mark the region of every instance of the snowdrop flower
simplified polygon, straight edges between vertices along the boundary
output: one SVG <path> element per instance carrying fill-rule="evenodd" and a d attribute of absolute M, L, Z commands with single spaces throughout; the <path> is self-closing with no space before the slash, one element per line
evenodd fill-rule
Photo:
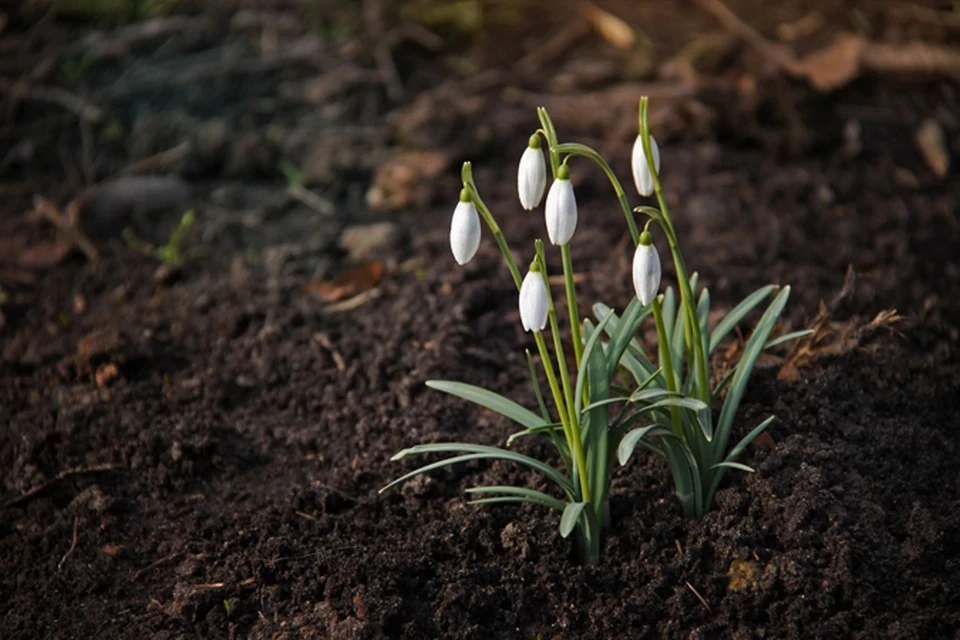
<path fill-rule="evenodd" d="M 545 217 L 548 235 L 550 242 L 555 245 L 566 245 L 572 237 L 577 225 L 578 216 L 577 205 L 572 184 L 569 177 L 569 169 L 566 164 L 562 164 L 557 171 L 556 179 L 551 186 L 547 196 Z"/>
<path fill-rule="evenodd" d="M 450 243 L 452 252 L 457 263 L 462 266 L 469 262 L 475 255 L 479 246 L 481 235 L 481 227 L 478 213 L 476 207 L 470 199 L 468 190 L 465 188 L 460 191 L 460 199 L 452 216 L 450 232 Z"/>
<path fill-rule="evenodd" d="M 643 148 L 642 136 L 638 134 L 633 147 L 631 160 L 632 170 L 636 188 L 641 196 L 650 196 L 654 190 L 654 182 Z M 654 161 L 655 170 L 659 176 L 660 169 L 660 158 L 659 149 L 655 140 L 651 135 L 650 140 L 651 153 Z"/>
<path fill-rule="evenodd" d="M 546 326 L 548 315 L 548 294 L 544 280 L 538 264 L 534 263 L 526 275 L 522 283 L 519 294 L 519 308 L 522 325 L 525 331 L 542 331 Z"/>
<path fill-rule="evenodd" d="M 543 154 L 540 149 L 540 137 L 537 133 L 530 137 L 529 142 L 520 159 L 518 175 L 518 190 L 520 201 L 524 209 L 531 210 L 537 207 L 541 201 L 546 187 L 546 168 Z"/>
<path fill-rule="evenodd" d="M 661 264 L 658 252 L 652 243 L 652 237 L 649 231 L 645 230 L 640 237 L 633 261 L 633 280 L 636 293 L 638 298 L 643 305 L 648 305 L 657 294 L 661 280 Z"/>

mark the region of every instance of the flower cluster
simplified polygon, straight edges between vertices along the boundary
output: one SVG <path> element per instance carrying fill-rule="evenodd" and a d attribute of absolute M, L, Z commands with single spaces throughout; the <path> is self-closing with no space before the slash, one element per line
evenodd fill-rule
<path fill-rule="evenodd" d="M 385 486 L 384 491 L 413 477 L 447 465 L 477 459 L 501 459 L 531 468 L 550 480 L 562 497 L 519 486 L 482 486 L 469 489 L 474 504 L 525 502 L 560 510 L 560 533 L 564 538 L 575 531 L 581 559 L 591 564 L 599 559 L 602 532 L 609 526 L 609 490 L 614 456 L 624 466 L 638 447 L 667 460 L 679 502 L 687 516 L 700 517 L 710 506 L 720 481 L 728 469 L 752 470 L 736 460 L 745 447 L 771 423 L 771 416 L 728 449 L 734 417 L 760 351 L 807 334 L 803 330 L 769 340 L 789 295 L 789 287 L 766 286 L 745 299 L 710 329 L 710 293 L 702 288 L 697 298 L 697 274 L 688 273 L 659 179 L 660 151 L 649 131 L 646 97 L 640 101 L 639 131 L 632 150 L 631 165 L 636 191 L 645 198 L 655 194 L 658 205 L 630 208 L 624 190 L 606 161 L 594 149 L 575 143 L 560 143 L 546 110 L 538 109 L 541 126 L 531 137 L 520 159 L 517 181 L 520 204 L 526 211 L 538 208 L 546 191 L 544 214 L 547 237 L 560 251 L 574 367 L 571 372 L 550 288 L 544 244 L 537 240 L 529 269 L 522 275 L 495 219 L 477 192 L 470 163 L 463 164 L 463 188 L 451 221 L 450 244 L 455 260 L 463 266 L 475 256 L 481 241 L 482 219 L 495 239 L 517 287 L 520 322 L 533 336 L 554 409 L 551 413 L 538 384 L 534 358 L 528 354 L 530 374 L 539 414 L 489 390 L 458 382 L 429 380 L 428 386 L 494 410 L 524 427 L 507 441 L 508 448 L 517 437 L 532 435 L 546 436 L 556 448 L 561 468 L 508 449 L 456 442 L 419 445 L 401 451 L 393 459 L 428 453 L 456 454 L 411 471 Z M 574 282 L 570 243 L 578 225 L 578 210 L 569 163 L 578 157 L 594 161 L 605 172 L 619 200 L 635 247 L 631 272 L 636 296 L 620 314 L 600 302 L 593 307 L 596 323 L 580 317 Z M 748 314 L 772 294 L 774 298 L 754 328 L 737 366 L 713 388 L 710 383 L 709 355 Z M 669 247 L 678 289 L 661 292 L 662 261 L 653 241 L 653 225 L 662 232 Z M 636 338 L 642 323 L 652 317 L 657 332 L 656 366 Z M 632 379 L 633 389 L 612 384 L 622 373 Z M 547 163 L 541 146 L 544 141 L 553 179 L 547 192 Z M 636 214 L 647 217 L 642 232 L 636 224 Z"/>

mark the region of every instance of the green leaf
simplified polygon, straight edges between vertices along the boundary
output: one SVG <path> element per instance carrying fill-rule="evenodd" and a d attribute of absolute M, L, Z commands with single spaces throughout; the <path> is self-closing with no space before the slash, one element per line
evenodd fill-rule
<path fill-rule="evenodd" d="M 746 465 L 739 463 L 735 462 L 731 462 L 723 461 L 725 462 L 720 462 L 709 468 L 712 470 L 722 468 L 726 468 L 738 470 L 743 471 L 749 473 L 755 473 L 754 469 Z"/>
<path fill-rule="evenodd" d="M 407 480 L 423 473 L 455 463 L 476 459 L 498 459 L 520 464 L 541 472 L 547 477 L 557 483 L 568 496 L 574 496 L 573 487 L 569 479 L 552 467 L 536 459 L 512 451 L 484 445 L 451 442 L 447 443 L 426 444 L 418 445 L 402 450 L 390 459 L 394 461 L 400 460 L 408 456 L 432 453 L 464 453 L 468 454 L 430 464 L 415 470 L 393 481 L 380 490 L 381 493 Z"/>
<path fill-rule="evenodd" d="M 512 486 L 480 486 L 467 489 L 466 492 L 470 494 L 500 494 L 517 498 L 521 498 L 541 504 L 548 507 L 563 511 L 565 507 L 565 503 L 549 495 L 529 488 Z"/>
<path fill-rule="evenodd" d="M 540 501 L 530 498 L 515 496 L 497 496 L 495 497 L 484 498 L 467 501 L 467 504 L 477 506 L 489 504 L 510 504 L 525 503 L 540 506 L 551 507 Z"/>
<path fill-rule="evenodd" d="M 581 358 L 581 363 L 585 362 L 589 363 L 594 350 L 597 346 L 603 331 L 608 322 L 612 320 L 612 315 L 608 314 L 599 324 L 594 331 L 589 325 L 589 322 L 585 322 L 584 331 L 586 335 L 588 331 L 592 332 L 586 342 Z M 575 409 L 578 415 L 581 411 L 584 390 L 587 379 L 589 367 L 582 365 L 577 377 L 574 398 Z M 602 362 L 603 357 L 602 350 L 599 354 Z M 591 387 L 591 396 L 593 391 Z"/>
<path fill-rule="evenodd" d="M 439 380 L 430 380 L 425 383 L 430 388 L 447 393 L 474 403 L 500 414 L 526 427 L 531 428 L 545 424 L 545 420 L 513 401 L 498 394 L 476 386 L 460 382 Z"/>
<path fill-rule="evenodd" d="M 548 423 L 550 422 L 550 417 L 543 397 L 541 391 L 536 373 L 533 357 L 529 349 L 525 350 L 530 375 L 533 388 L 543 420 Z"/>
<path fill-rule="evenodd" d="M 565 505 L 560 523 L 560 535 L 564 538 L 568 537 L 575 527 L 583 510 L 589 504 L 585 502 L 572 502 Z"/>
<path fill-rule="evenodd" d="M 663 295 L 663 299 L 661 305 L 662 315 L 665 329 L 668 333 L 672 331 L 675 325 L 677 312 L 676 294 L 671 286 L 666 289 Z"/>
<path fill-rule="evenodd" d="M 757 360 L 789 298 L 790 286 L 783 288 L 767 308 L 744 347 L 744 351 L 733 378 L 717 424 L 714 454 L 711 460 L 718 461 L 726 447 L 735 416 Z"/>
<path fill-rule="evenodd" d="M 608 378 L 612 378 L 617 366 L 620 362 L 629 345 L 634 344 L 639 350 L 639 345 L 633 337 L 645 318 L 652 313 L 651 305 L 643 306 L 637 298 L 633 298 L 626 308 L 622 318 L 612 317 L 608 331 L 610 338 L 607 357 L 608 367 Z"/>
<path fill-rule="evenodd" d="M 516 439 L 527 436 L 541 434 L 553 434 L 558 431 L 562 431 L 562 423 L 551 423 L 528 429 L 511 434 L 506 441 L 506 446 L 511 446 Z"/>
<path fill-rule="evenodd" d="M 632 430 L 625 435 L 621 440 L 618 447 L 618 459 L 621 465 L 626 465 L 633 453 L 638 443 L 648 435 L 662 437 L 676 437 L 671 431 L 657 424 L 652 424 Z"/>
<path fill-rule="evenodd" d="M 793 332 L 782 335 L 767 342 L 763 349 L 769 349 L 789 341 L 801 338 L 815 333 L 813 329 L 807 329 Z"/>
<path fill-rule="evenodd" d="M 609 414 L 608 407 L 604 404 L 599 404 L 586 413 L 581 432 L 591 495 L 583 497 L 595 505 L 602 505 L 607 501 L 610 473 Z M 597 327 L 588 338 L 581 362 L 581 370 L 578 375 L 577 400 L 581 399 L 584 387 L 581 383 L 580 377 L 585 371 L 589 386 L 590 399 L 600 401 L 607 399 L 610 391 L 607 362 L 601 349 L 593 348 L 602 334 L 605 322 L 609 320 L 609 315 Z"/>
<path fill-rule="evenodd" d="M 722 341 L 736 326 L 742 319 L 776 289 L 776 285 L 767 285 L 757 290 L 742 301 L 727 314 L 717 325 L 711 334 L 709 344 L 709 352 L 712 353 L 719 345 Z"/>

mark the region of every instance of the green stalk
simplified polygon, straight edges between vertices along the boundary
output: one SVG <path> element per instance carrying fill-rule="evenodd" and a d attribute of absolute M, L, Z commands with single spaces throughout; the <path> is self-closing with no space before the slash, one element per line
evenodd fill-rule
<path fill-rule="evenodd" d="M 573 279 L 572 258 L 568 244 L 561 247 L 567 304 L 576 364 L 579 370 L 583 348 L 578 307 Z M 546 138 L 553 178 L 556 179 L 560 165 L 559 158 L 559 145 L 555 128 L 545 108 L 540 107 L 537 111 L 541 124 L 543 133 Z"/>
<path fill-rule="evenodd" d="M 522 278 L 514 260 L 513 256 L 499 227 L 490 211 L 480 197 L 472 178 L 472 168 L 470 162 L 464 162 L 462 170 L 462 181 L 478 211 L 490 229 L 506 262 L 518 290 L 522 283 Z"/>
<path fill-rule="evenodd" d="M 639 231 L 624 190 L 621 184 L 610 166 L 600 154 L 588 146 L 578 143 L 566 143 L 556 145 L 557 154 L 566 154 L 570 156 L 581 156 L 594 161 L 605 172 L 617 196 L 623 211 L 635 247 L 639 242 Z"/>
<path fill-rule="evenodd" d="M 568 414 L 567 418 L 570 426 L 570 433 L 568 437 L 568 443 L 574 456 L 577 465 L 579 478 L 584 500 L 589 500 L 589 482 L 579 425 L 579 417 L 576 412 L 572 387 L 570 383 L 569 372 L 560 335 L 555 308 L 550 290 L 549 279 L 542 253 L 542 243 L 538 240 L 536 244 L 539 259 L 541 263 L 541 272 L 548 295 L 548 315 L 554 342 L 554 348 L 560 374 L 564 398 Z"/>
<path fill-rule="evenodd" d="M 654 184 L 655 193 L 660 207 L 661 217 L 658 221 L 667 237 L 676 270 L 681 298 L 681 305 L 684 309 L 685 321 L 690 328 L 690 339 L 695 358 L 691 365 L 696 370 L 698 399 L 709 404 L 710 391 L 706 357 L 703 349 L 702 336 L 696 310 L 696 303 L 690 285 L 687 270 L 680 251 L 672 221 L 662 190 L 660 179 L 653 160 L 648 119 L 648 99 L 645 95 L 640 101 L 639 112 L 640 130 L 644 152 Z"/>
<path fill-rule="evenodd" d="M 573 343 L 576 363 L 579 371 L 581 363 L 583 348 L 580 326 L 580 321 L 575 289 L 574 284 L 574 277 L 571 252 L 568 244 L 561 246 L 566 296 L 571 327 L 571 338 Z"/>
<path fill-rule="evenodd" d="M 651 301 L 651 305 L 656 327 L 659 351 L 660 366 L 662 366 L 668 392 L 677 392 L 677 382 L 674 371 L 672 359 L 670 354 L 669 341 L 663 318 L 660 297 L 658 296 Z M 683 430 L 679 408 L 671 405 L 670 410 L 673 432 L 678 438 L 683 439 Z"/>

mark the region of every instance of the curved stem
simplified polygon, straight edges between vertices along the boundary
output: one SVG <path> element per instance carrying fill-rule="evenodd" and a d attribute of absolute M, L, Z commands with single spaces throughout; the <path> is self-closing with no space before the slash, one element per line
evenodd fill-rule
<path fill-rule="evenodd" d="M 624 190 L 621 184 L 612 169 L 600 154 L 593 149 L 585 145 L 577 143 L 566 143 L 557 145 L 556 149 L 559 154 L 584 157 L 594 161 L 605 172 L 617 196 L 623 211 L 635 247 L 639 242 L 639 232 L 631 209 Z"/>
<path fill-rule="evenodd" d="M 571 326 L 571 339 L 573 343 L 576 363 L 579 371 L 581 364 L 583 348 L 580 326 L 580 319 L 574 284 L 574 275 L 569 243 L 561 247 L 566 295 Z"/>
<path fill-rule="evenodd" d="M 574 349 L 575 360 L 578 370 L 581 365 L 581 361 L 583 348 L 579 313 L 573 277 L 572 257 L 568 245 L 562 245 L 561 250 L 563 265 L 565 288 L 571 332 L 571 337 Z M 560 154 L 558 141 L 555 128 L 545 108 L 540 107 L 536 110 L 542 126 L 542 130 L 547 140 L 553 176 L 555 180 L 560 164 L 559 158 Z"/>
<path fill-rule="evenodd" d="M 703 347 L 702 334 L 696 311 L 696 302 L 690 285 L 688 273 L 680 250 L 670 214 L 662 191 L 662 187 L 653 157 L 651 148 L 648 115 L 648 99 L 645 95 L 640 101 L 639 111 L 640 129 L 644 153 L 653 179 L 655 192 L 660 208 L 661 216 L 658 220 L 668 240 L 674 261 L 686 324 L 690 329 L 689 339 L 694 355 L 694 361 L 690 363 L 694 368 L 697 380 L 698 399 L 709 404 L 710 391 L 706 357 Z"/>
<path fill-rule="evenodd" d="M 501 231 L 492 214 L 479 195 L 472 177 L 471 162 L 465 162 L 462 169 L 462 178 L 464 187 L 468 190 L 471 200 L 477 208 L 481 216 L 490 229 L 499 247 L 518 290 L 522 283 L 522 278 L 511 251 Z"/>
<path fill-rule="evenodd" d="M 666 382 L 667 390 L 676 393 L 678 388 L 669 347 L 669 338 L 667 334 L 663 318 L 659 295 L 651 301 L 652 312 L 655 320 L 659 351 L 659 358 Z M 683 439 L 683 434 L 679 407 L 670 405 L 671 420 L 674 434 L 679 438 Z"/>

